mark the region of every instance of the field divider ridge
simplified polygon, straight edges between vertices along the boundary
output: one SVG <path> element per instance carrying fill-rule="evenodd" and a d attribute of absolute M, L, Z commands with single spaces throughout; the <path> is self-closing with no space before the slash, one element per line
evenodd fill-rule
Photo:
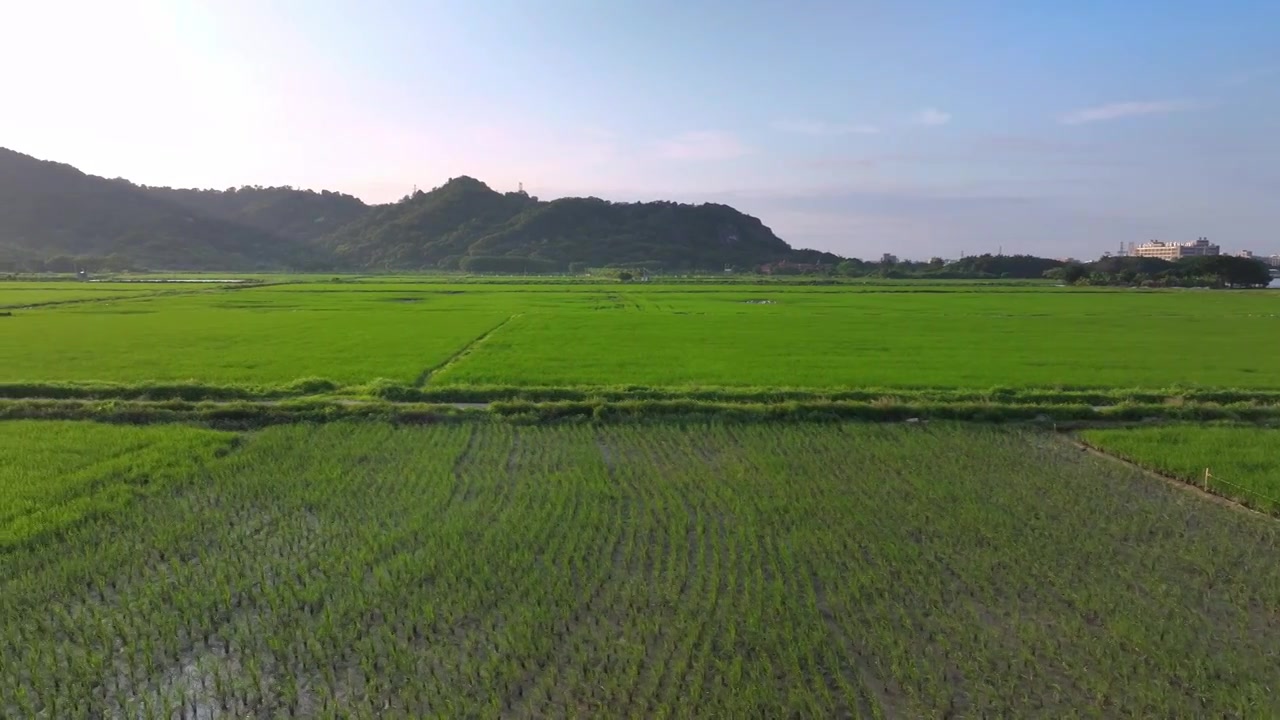
<path fill-rule="evenodd" d="M 375 421 L 414 424 L 448 421 L 481 420 L 520 424 L 590 423 L 599 424 L 722 422 L 740 424 L 767 422 L 802 423 L 860 422 L 871 423 L 959 422 L 1020 425 L 1065 431 L 1089 428 L 1144 426 L 1178 422 L 1220 422 L 1260 426 L 1280 425 L 1280 405 L 1228 404 L 1123 404 L 1107 406 L 888 399 L 866 401 L 821 399 L 761 402 L 734 402 L 687 398 L 657 399 L 505 400 L 415 388 L 401 395 L 391 386 L 383 396 L 316 395 L 275 398 L 122 398 L 48 397 L 0 398 L 0 419 L 79 419 L 130 424 L 192 422 L 221 427 L 257 427 L 296 422 Z"/>
<path fill-rule="evenodd" d="M 241 290 L 252 288 L 273 287 L 298 283 L 290 281 L 268 282 L 209 284 L 202 287 L 192 287 L 185 283 L 167 281 L 167 284 L 178 286 L 187 285 L 187 287 L 176 287 L 162 290 L 144 291 L 129 295 L 121 296 L 108 295 L 44 301 L 24 304 L 0 304 L 1 311 L 28 310 L 78 305 L 135 301 L 216 293 L 220 291 Z M 153 281 L 149 283 L 138 281 L 117 281 L 121 283 L 137 282 L 140 284 L 166 284 L 166 281 Z"/>
<path fill-rule="evenodd" d="M 517 318 L 523 316 L 520 312 L 506 318 L 462 347 L 439 364 L 424 369 L 414 381 L 414 387 L 422 387 L 435 375 L 446 370 L 454 364 L 462 360 L 484 342 L 493 334 Z"/>
<path fill-rule="evenodd" d="M 1255 508 L 1235 498 L 1213 491 L 1212 486 L 1205 488 L 1186 478 L 1159 471 L 1097 446 L 1081 438 L 1073 436 L 1069 442 L 1082 451 L 1124 466 L 1208 501 L 1237 510 L 1268 518 L 1276 519 L 1275 515 Z M 1218 481 L 1241 491 L 1247 495 L 1252 495 L 1273 503 L 1277 501 L 1230 482 Z"/>

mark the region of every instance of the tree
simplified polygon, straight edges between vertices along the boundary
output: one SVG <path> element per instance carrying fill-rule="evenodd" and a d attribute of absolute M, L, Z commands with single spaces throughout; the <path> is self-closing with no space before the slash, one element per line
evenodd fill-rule
<path fill-rule="evenodd" d="M 1265 264 L 1255 259 L 1223 255 L 1183 258 L 1175 263 L 1175 272 L 1187 279 L 1198 278 L 1220 286 L 1243 287 L 1266 287 L 1271 281 L 1269 270 Z"/>
<path fill-rule="evenodd" d="M 948 265 L 946 269 L 952 273 L 960 273 L 969 277 L 1002 277 L 1026 279 L 1045 277 L 1045 272 L 1060 267 L 1065 264 L 1058 260 L 1026 255 L 998 255 L 985 254 L 974 256 L 968 256 Z"/>
<path fill-rule="evenodd" d="M 623 282 L 630 282 L 633 278 L 633 274 L 627 271 L 623 271 L 618 274 L 618 279 Z"/>
<path fill-rule="evenodd" d="M 836 267 L 836 272 L 841 275 L 851 277 L 861 276 L 867 274 L 867 264 L 861 260 L 856 258 L 850 258 L 839 263 Z"/>
<path fill-rule="evenodd" d="M 1082 265 L 1072 263 L 1062 267 L 1062 279 L 1065 284 L 1074 284 L 1089 276 L 1089 271 Z"/>
<path fill-rule="evenodd" d="M 576 275 L 586 274 L 589 268 L 589 264 L 584 262 L 571 262 L 568 267 L 570 273 Z"/>

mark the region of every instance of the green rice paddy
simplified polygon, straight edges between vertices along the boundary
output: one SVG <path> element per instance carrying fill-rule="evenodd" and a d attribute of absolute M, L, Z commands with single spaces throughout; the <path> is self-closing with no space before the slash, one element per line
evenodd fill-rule
<path fill-rule="evenodd" d="M 705 279 L 626 284 L 589 279 L 270 276 L 253 285 L 0 283 L 0 433 L 0 718 L 749 717 L 1280 717 L 1280 502 L 1280 360 L 1280 292 L 1071 290 L 1046 284 L 869 282 L 835 285 Z M 1210 492 L 1242 501 L 1260 514 L 1195 492 L 1211 467 Z"/>
<path fill-rule="evenodd" d="M 425 378 L 431 384 L 583 387 L 620 385 L 851 388 L 1119 387 L 1280 389 L 1280 294 L 1268 292 L 1081 292 L 1058 288 L 931 286 L 925 288 L 877 287 L 627 285 L 320 282 L 188 292 L 177 295 L 19 311 L 4 319 L 0 359 L 0 382 L 68 381 L 135 382 L 188 380 L 215 383 L 283 383 L 311 376 L 353 385 L 384 378 L 403 383 Z"/>

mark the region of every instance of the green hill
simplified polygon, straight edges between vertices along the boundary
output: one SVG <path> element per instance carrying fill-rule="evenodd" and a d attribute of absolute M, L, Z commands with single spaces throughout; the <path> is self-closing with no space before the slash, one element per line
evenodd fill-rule
<path fill-rule="evenodd" d="M 0 147 L 0 263 L 14 267 L 42 264 L 53 270 L 64 271 L 85 265 L 110 269 L 137 268 L 235 270 L 248 269 L 317 269 L 333 265 L 326 253 L 312 245 L 251 226 L 203 214 L 126 182 L 88 175 L 68 165 L 40 160 Z"/>
<path fill-rule="evenodd" d="M 147 194 L 209 217 L 231 222 L 292 240 L 312 242 L 365 214 L 369 208 L 364 202 L 350 195 L 328 191 L 300 190 L 289 187 L 245 187 L 224 190 L 176 189 L 165 187 L 142 187 Z"/>
<path fill-rule="evenodd" d="M 346 264 L 359 267 L 383 269 L 419 269 L 440 267 L 442 258 L 454 258 L 453 267 L 457 267 L 456 260 L 467 254 L 477 239 L 508 222 L 535 201 L 521 193 L 499 194 L 478 181 L 465 177 L 452 180 L 431 192 L 419 192 L 396 203 L 374 207 L 366 215 L 323 239 L 321 243 Z"/>
<path fill-rule="evenodd" d="M 576 264 L 592 266 L 642 266 L 678 270 L 750 267 L 773 262 L 834 263 L 836 255 L 792 248 L 758 220 L 723 204 L 690 205 L 671 202 L 621 203 L 592 198 L 566 198 L 545 202 L 521 192 L 498 193 L 474 178 L 458 177 L 428 192 L 418 192 L 393 204 L 369 206 L 349 195 L 278 187 L 241 187 L 221 191 L 150 187 L 88 175 L 70 166 L 0 149 L 0 271 L 43 269 L 52 271 L 133 269 L 286 270 L 370 269 L 385 270 L 463 269 L 481 271 L 562 272 Z"/>
<path fill-rule="evenodd" d="M 464 268 L 482 258 L 525 258 L 536 268 L 563 269 L 576 262 L 594 266 L 640 264 L 671 269 L 722 269 L 725 265 L 746 266 L 791 258 L 796 252 L 757 219 L 720 204 L 687 205 L 671 202 L 619 203 L 593 198 L 564 198 L 544 203 L 523 193 L 498 193 L 476 179 L 460 176 L 429 192 L 420 192 L 395 204 L 381 207 L 327 237 L 323 243 L 345 262 L 369 268 Z"/>

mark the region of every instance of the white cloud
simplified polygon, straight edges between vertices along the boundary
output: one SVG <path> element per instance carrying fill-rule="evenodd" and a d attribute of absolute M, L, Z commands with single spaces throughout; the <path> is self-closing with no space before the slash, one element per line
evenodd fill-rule
<path fill-rule="evenodd" d="M 1186 101 L 1163 100 L 1159 101 L 1133 101 L 1113 103 L 1071 111 L 1060 118 L 1060 123 L 1070 125 L 1112 120 L 1127 117 L 1156 114 L 1164 114 L 1192 109 L 1196 104 Z"/>
<path fill-rule="evenodd" d="M 718 131 L 689 131 L 673 137 L 657 141 L 654 145 L 659 155 L 667 159 L 680 160 L 725 160 L 737 158 L 750 153 L 749 149 L 734 134 Z"/>
<path fill-rule="evenodd" d="M 926 126 L 940 126 L 949 123 L 952 118 L 950 114 L 939 110 L 935 108 L 927 108 L 915 114 L 912 118 L 913 123 Z"/>
<path fill-rule="evenodd" d="M 876 134 L 880 132 L 880 128 L 874 125 L 866 124 L 836 124 L 819 121 L 789 120 L 773 124 L 775 129 L 784 132 L 817 136 L 838 136 L 854 134 Z"/>

